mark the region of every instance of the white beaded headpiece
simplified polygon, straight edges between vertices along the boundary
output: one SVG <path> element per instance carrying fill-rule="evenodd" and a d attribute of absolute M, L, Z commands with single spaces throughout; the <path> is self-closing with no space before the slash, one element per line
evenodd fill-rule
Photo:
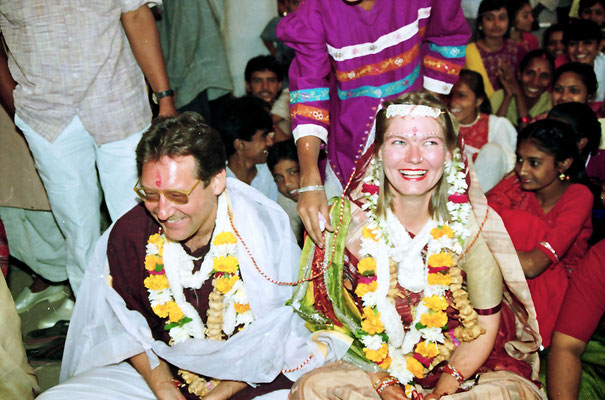
<path fill-rule="evenodd" d="M 394 116 L 405 117 L 409 116 L 412 117 L 431 117 L 436 118 L 443 112 L 439 109 L 423 105 L 397 104 L 392 104 L 387 107 L 386 114 L 386 118 L 396 117 Z"/>

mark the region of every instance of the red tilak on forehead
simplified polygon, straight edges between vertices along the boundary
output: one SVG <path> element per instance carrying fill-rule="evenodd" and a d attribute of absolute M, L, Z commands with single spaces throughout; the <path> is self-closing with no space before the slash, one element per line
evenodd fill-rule
<path fill-rule="evenodd" d="M 155 181 L 155 185 L 159 187 L 161 186 L 161 177 L 158 171 L 157 170 L 155 175 L 156 180 Z"/>

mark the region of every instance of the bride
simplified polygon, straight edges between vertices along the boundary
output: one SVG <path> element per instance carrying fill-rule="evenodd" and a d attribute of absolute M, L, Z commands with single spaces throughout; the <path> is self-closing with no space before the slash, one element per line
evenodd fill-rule
<path fill-rule="evenodd" d="M 429 93 L 409 93 L 398 99 L 384 103 L 376 118 L 375 143 L 360 160 L 344 195 L 331 208 L 331 220 L 336 231 L 325 234 L 325 246 L 320 248 L 307 238 L 300 267 L 300 278 L 306 281 L 298 287 L 292 302 L 311 330 L 332 336 L 331 348 L 349 346 L 344 357 L 304 376 L 294 385 L 292 399 L 331 398 L 380 399 L 423 398 L 507 398 L 513 391 L 518 398 L 545 398 L 534 383 L 537 379 L 537 349 L 539 342 L 535 312 L 521 268 L 499 217 L 489 207 L 457 144 L 457 123 L 442 104 Z M 327 360 L 333 354 L 327 349 Z"/>

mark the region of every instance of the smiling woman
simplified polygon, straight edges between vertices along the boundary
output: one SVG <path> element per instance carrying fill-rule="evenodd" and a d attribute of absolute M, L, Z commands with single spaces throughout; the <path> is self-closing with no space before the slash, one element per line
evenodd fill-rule
<path fill-rule="evenodd" d="M 535 379 L 537 370 L 532 370 L 532 355 L 506 351 L 505 343 L 524 342 L 520 348 L 537 348 L 535 320 L 520 265 L 514 259 L 504 260 L 502 249 L 492 252 L 485 243 L 492 228 L 504 235 L 503 228 L 493 225 L 481 190 L 477 190 L 476 178 L 468 171 L 457 146 L 457 125 L 455 119 L 436 98 L 427 93 L 411 93 L 383 104 L 376 117 L 376 134 L 373 146 L 361 157 L 354 175 L 342 198 L 333 206 L 331 214 L 335 232 L 325 234 L 325 251 L 307 239 L 301 262 L 301 276 L 311 280 L 299 286 L 292 302 L 313 331 L 319 330 L 349 347 L 341 362 L 329 364 L 302 377 L 294 386 L 290 396 L 294 400 L 339 398 L 343 399 L 368 398 L 394 399 L 415 398 L 421 392 L 429 400 L 471 388 L 468 393 L 457 393 L 456 399 L 501 398 L 538 399 L 541 395 L 529 379 Z M 527 318 L 523 338 L 516 336 L 514 322 L 524 325 L 509 306 L 503 291 L 520 300 L 520 312 Z M 521 282 L 513 288 L 502 284 L 502 274 L 509 281 Z M 499 387 L 488 382 L 492 380 L 507 383 Z M 330 265 L 330 270 L 324 274 L 323 265 Z"/>
<path fill-rule="evenodd" d="M 548 112 L 552 107 L 551 94 L 546 90 L 551 85 L 554 68 L 554 59 L 548 52 L 542 49 L 538 49 L 527 53 L 520 62 L 519 72 L 515 74 L 511 69 L 503 69 L 500 79 L 504 88 L 495 92 L 490 98 L 492 105 L 498 116 L 505 116 L 515 127 L 520 128 L 527 126 L 531 119 L 541 114 Z"/>

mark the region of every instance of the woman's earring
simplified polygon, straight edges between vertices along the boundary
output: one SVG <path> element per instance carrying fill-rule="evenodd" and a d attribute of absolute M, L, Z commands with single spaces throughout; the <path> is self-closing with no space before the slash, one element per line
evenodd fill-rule
<path fill-rule="evenodd" d="M 571 178 L 568 176 L 563 172 L 561 172 L 558 177 L 560 181 L 562 181 L 569 180 Z"/>

